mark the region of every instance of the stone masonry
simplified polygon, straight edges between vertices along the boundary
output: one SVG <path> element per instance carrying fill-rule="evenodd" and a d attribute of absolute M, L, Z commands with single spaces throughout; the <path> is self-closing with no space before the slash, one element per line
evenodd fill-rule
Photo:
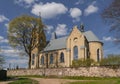
<path fill-rule="evenodd" d="M 43 76 L 41 75 L 50 76 L 52 75 L 57 76 L 64 76 L 62 77 L 67 76 L 78 76 L 93 77 L 120 77 L 120 67 L 116 69 L 103 67 L 81 67 L 79 68 L 56 68 L 42 69 L 31 69 L 17 70 L 8 70 L 7 72 L 7 76 L 18 76 L 33 75 L 38 75 Z"/>

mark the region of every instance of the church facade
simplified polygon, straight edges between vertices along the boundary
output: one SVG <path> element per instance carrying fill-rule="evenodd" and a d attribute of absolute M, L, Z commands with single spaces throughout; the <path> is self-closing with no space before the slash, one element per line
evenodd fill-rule
<path fill-rule="evenodd" d="M 42 68 L 59 67 L 70 67 L 72 65 L 72 61 L 74 60 L 83 59 L 90 59 L 88 58 L 95 60 L 93 61 L 99 62 L 103 57 L 103 44 L 92 31 L 87 31 L 81 30 L 75 26 L 72 30 L 70 34 L 67 36 L 59 38 L 56 38 L 56 34 L 54 33 L 53 32 L 52 37 L 51 39 L 47 45 L 41 52 L 38 56 L 36 53 L 37 49 L 35 49 L 32 51 L 31 62 L 31 68 Z"/>

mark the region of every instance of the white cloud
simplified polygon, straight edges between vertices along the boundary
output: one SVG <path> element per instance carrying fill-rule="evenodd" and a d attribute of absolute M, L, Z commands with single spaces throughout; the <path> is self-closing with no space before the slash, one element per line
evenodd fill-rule
<path fill-rule="evenodd" d="M 8 43 L 8 40 L 6 39 L 2 36 L 0 36 L 0 43 Z"/>
<path fill-rule="evenodd" d="M 7 54 L 13 53 L 17 53 L 16 50 L 12 49 L 1 49 L 1 52 Z"/>
<path fill-rule="evenodd" d="M 0 36 L 0 40 L 4 39 L 4 37 Z"/>
<path fill-rule="evenodd" d="M 0 43 L 8 43 L 8 40 L 6 39 L 4 39 L 0 41 Z"/>
<path fill-rule="evenodd" d="M 112 41 L 112 37 L 103 37 L 103 41 Z"/>
<path fill-rule="evenodd" d="M 34 1 L 39 1 L 37 0 L 14 0 L 14 3 L 20 5 L 20 6 L 24 6 L 24 7 L 28 8 L 36 2 Z"/>
<path fill-rule="evenodd" d="M 64 14 L 66 13 L 68 9 L 61 3 L 51 2 L 52 3 L 41 4 L 43 3 L 39 4 L 34 4 L 33 9 L 32 7 L 31 13 L 35 14 L 35 15 L 39 16 L 39 13 L 41 13 L 41 17 L 45 19 L 53 18 L 57 16 L 57 15 Z"/>
<path fill-rule="evenodd" d="M 9 46 L 1 46 L 0 54 L 7 57 L 19 57 L 21 52 L 23 51 L 19 50 L 13 48 Z M 24 55 L 20 55 L 23 57 L 24 57 Z"/>
<path fill-rule="evenodd" d="M 79 0 L 74 4 L 77 5 L 85 3 L 84 2 L 84 0 Z"/>
<path fill-rule="evenodd" d="M 35 2 L 37 0 L 22 0 L 27 4 L 31 4 Z"/>
<path fill-rule="evenodd" d="M 97 12 L 99 8 L 93 4 L 97 3 L 95 2 L 94 2 L 88 6 L 84 11 L 85 16 L 87 16 L 93 13 L 96 13 Z"/>
<path fill-rule="evenodd" d="M 19 58 L 15 58 L 13 59 L 8 59 L 7 58 L 6 63 L 4 67 L 6 68 L 10 68 L 11 69 L 16 68 L 17 65 L 19 68 L 27 68 L 28 60 L 29 59 L 19 59 L 21 58 L 17 59 Z"/>
<path fill-rule="evenodd" d="M 112 39 L 116 42 L 120 42 L 120 39 L 118 38 L 117 38 Z"/>
<path fill-rule="evenodd" d="M 2 49 L 12 49 L 12 47 L 8 46 L 4 46 L 4 45 L 0 47 Z"/>
<path fill-rule="evenodd" d="M 3 15 L 0 15 L 0 22 L 9 21 L 9 19 Z"/>
<path fill-rule="evenodd" d="M 0 55 L 5 57 L 6 64 L 3 66 L 7 68 L 8 66 L 9 68 L 8 64 L 12 64 L 12 67 L 14 67 L 14 65 L 18 65 L 22 67 L 26 67 L 27 65 L 28 59 L 29 58 L 24 55 L 22 55 L 18 54 L 22 51 L 18 50 L 17 50 L 9 46 L 1 46 L 0 49 L 1 47 L 0 54 Z"/>
<path fill-rule="evenodd" d="M 70 11 L 70 15 L 73 19 L 73 22 L 77 21 L 77 23 L 80 19 L 81 14 L 82 16 L 82 11 L 78 8 L 71 8 Z"/>
<path fill-rule="evenodd" d="M 68 33 L 68 28 L 66 26 L 68 25 L 64 24 L 58 24 L 56 30 L 55 31 L 58 36 L 61 36 L 69 34 Z"/>
<path fill-rule="evenodd" d="M 4 24 L 7 29 L 9 28 L 9 23 L 6 23 Z"/>
<path fill-rule="evenodd" d="M 103 39 L 103 41 L 119 41 L 119 39 L 109 36 L 107 37 L 104 36 Z"/>
<path fill-rule="evenodd" d="M 28 62 L 28 60 L 26 59 L 21 59 L 17 60 L 15 59 L 11 59 L 7 62 L 17 64 L 24 64 Z"/>
<path fill-rule="evenodd" d="M 51 33 L 54 28 L 53 26 L 49 25 L 47 25 L 46 32 L 47 30 L 47 34 L 51 34 Z"/>

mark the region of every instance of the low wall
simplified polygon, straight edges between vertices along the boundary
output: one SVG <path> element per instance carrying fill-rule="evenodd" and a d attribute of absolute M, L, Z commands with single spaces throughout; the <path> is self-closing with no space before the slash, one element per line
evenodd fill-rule
<path fill-rule="evenodd" d="M 58 68 L 44 69 L 31 69 L 17 70 L 8 70 L 7 73 L 8 76 L 16 76 L 31 75 L 42 75 L 40 76 L 44 75 L 48 76 L 52 75 L 59 76 L 79 76 L 94 77 L 120 77 L 120 67 L 116 69 L 103 67 L 82 67 L 78 68 Z"/>

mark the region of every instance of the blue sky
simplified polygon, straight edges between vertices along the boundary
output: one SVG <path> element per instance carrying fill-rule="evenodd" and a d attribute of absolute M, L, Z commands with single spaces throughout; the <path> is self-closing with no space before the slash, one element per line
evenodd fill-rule
<path fill-rule="evenodd" d="M 107 54 L 120 54 L 120 52 L 117 46 L 115 45 L 114 45 L 113 41 L 116 40 L 113 35 L 113 33 L 109 32 L 110 26 L 105 24 L 101 16 L 102 11 L 113 1 L 111 0 L 0 0 L 0 46 L 1 50 L 0 54 L 4 56 L 6 61 L 5 67 L 9 67 L 9 64 L 11 64 L 11 67 L 14 67 L 18 65 L 18 63 L 20 67 L 27 67 L 27 57 L 21 56 L 19 56 L 18 52 L 20 51 L 12 49 L 8 43 L 7 35 L 7 31 L 9 27 L 8 25 L 11 20 L 16 17 L 23 14 L 28 14 L 35 17 L 39 17 L 39 12 L 41 12 L 41 15 L 43 22 L 47 27 L 48 28 L 46 32 L 47 40 L 48 40 L 51 38 L 51 34 L 52 32 L 56 32 L 58 37 L 60 37 L 68 35 L 73 27 L 76 25 L 79 27 L 81 23 L 83 23 L 85 27 L 85 31 L 89 30 L 93 31 L 104 44 L 104 56 L 107 56 Z"/>

